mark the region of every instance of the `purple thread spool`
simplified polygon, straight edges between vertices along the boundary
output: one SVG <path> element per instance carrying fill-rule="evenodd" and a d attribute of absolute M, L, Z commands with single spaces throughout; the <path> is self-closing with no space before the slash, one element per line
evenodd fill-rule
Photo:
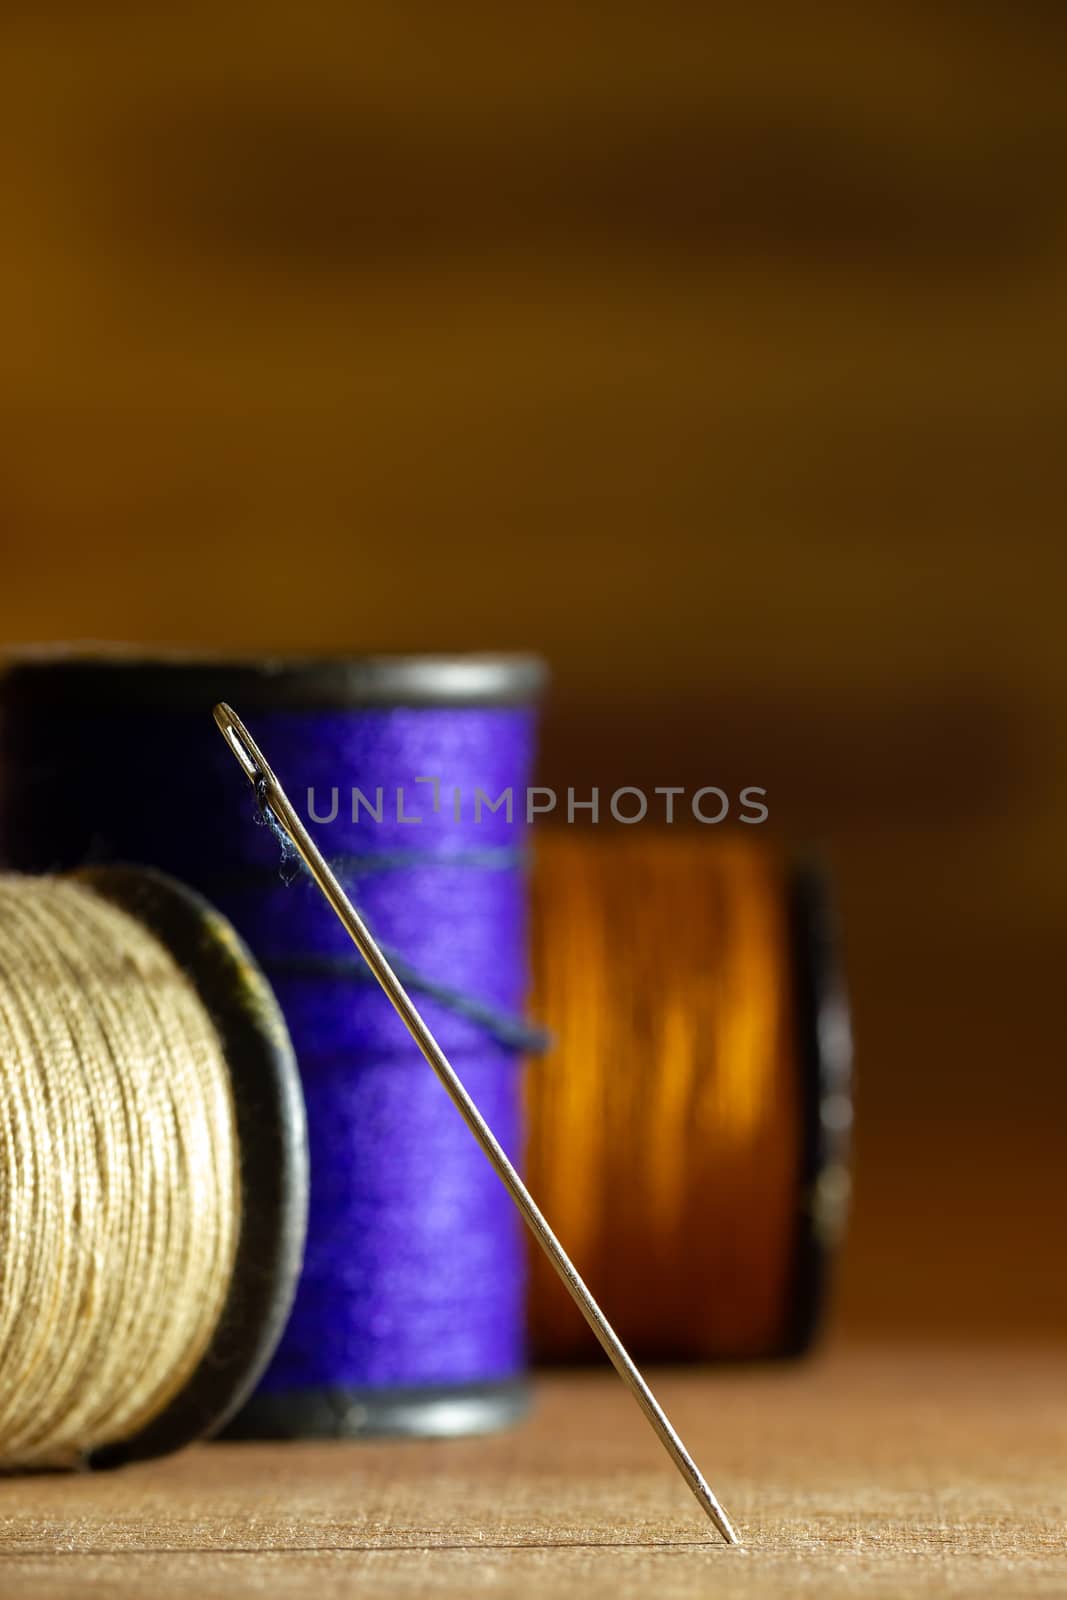
<path fill-rule="evenodd" d="M 277 843 L 250 820 L 248 794 L 210 718 L 213 701 L 227 697 L 248 720 L 300 804 L 313 788 L 316 838 L 350 887 L 378 937 L 445 992 L 487 1007 L 490 1021 L 432 990 L 418 996 L 428 1021 L 513 1157 L 521 1144 L 520 1058 L 506 1022 L 520 1018 L 526 985 L 523 839 L 540 665 L 526 658 L 420 658 L 249 664 L 110 656 L 25 659 L 6 670 L 1 694 L 4 780 L 0 842 L 6 861 L 27 870 L 122 858 L 162 867 L 203 890 L 241 930 L 275 986 L 300 1063 L 308 1111 L 311 1185 L 307 1254 L 290 1323 L 260 1389 L 235 1426 L 243 1434 L 462 1433 L 495 1428 L 521 1413 L 526 1404 L 523 1240 L 511 1203 L 440 1087 L 310 883 L 279 879 Z M 492 801 L 512 790 L 513 815 L 475 803 L 477 789 Z"/>

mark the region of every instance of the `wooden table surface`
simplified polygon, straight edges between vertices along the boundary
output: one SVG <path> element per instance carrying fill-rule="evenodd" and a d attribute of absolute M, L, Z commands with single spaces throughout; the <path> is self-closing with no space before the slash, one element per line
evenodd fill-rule
<path fill-rule="evenodd" d="M 743 1550 L 719 1545 L 618 1381 L 607 1371 L 543 1376 L 530 1420 L 500 1437 L 437 1443 L 212 1445 L 113 1474 L 36 1476 L 0 1482 L 0 1595 L 219 1596 L 523 1596 L 580 1597 L 769 1596 L 1058 1596 L 1067 1595 L 1067 1352 L 1047 1347 L 865 1347 L 840 1349 L 807 1366 L 657 1375 L 660 1391 L 680 1430 L 743 1531 Z"/>

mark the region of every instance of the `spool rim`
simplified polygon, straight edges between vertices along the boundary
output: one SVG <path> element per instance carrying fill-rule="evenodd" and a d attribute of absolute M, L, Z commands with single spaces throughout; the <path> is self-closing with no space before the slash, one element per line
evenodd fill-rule
<path fill-rule="evenodd" d="M 308 1197 L 308 1153 L 303 1100 L 296 1060 L 282 1016 L 266 978 L 233 927 L 201 895 L 159 871 L 142 867 L 110 866 L 77 870 L 72 876 L 135 917 L 155 934 L 187 974 L 219 1033 L 232 1086 L 241 1172 L 242 1210 L 236 1256 L 226 1300 L 210 1342 L 192 1375 L 161 1413 L 131 1437 L 90 1453 L 89 1465 L 106 1468 L 165 1454 L 219 1431 L 248 1398 L 273 1355 L 288 1317 L 302 1264 Z"/>
<path fill-rule="evenodd" d="M 844 1227 L 849 1172 L 852 1058 L 848 1008 L 834 902 L 827 872 L 817 859 L 809 857 L 792 861 L 787 876 L 793 994 L 801 1097 L 801 1139 L 796 1226 L 782 1355 L 801 1356 L 811 1348 L 820 1330 L 829 1299 L 835 1259 Z M 849 1118 L 839 1115 L 844 1104 L 849 1107 Z"/>
<path fill-rule="evenodd" d="M 241 658 L 178 650 L 142 653 L 134 646 L 96 643 L 62 647 L 25 647 L 6 656 L 0 666 L 0 682 L 6 695 L 41 706 L 83 707 L 152 705 L 169 709 L 197 708 L 225 698 L 259 709 L 341 709 L 359 706 L 459 707 L 527 704 L 540 698 L 547 680 L 546 664 L 534 654 L 481 653 Z"/>
<path fill-rule="evenodd" d="M 523 1418 L 530 1410 L 531 1388 L 529 1380 L 524 1376 L 500 1380 L 416 1387 L 344 1388 L 319 1388 L 294 1392 L 257 1394 L 226 1430 L 225 1437 L 240 1440 L 324 1439 L 405 1437 L 420 1438 L 458 1438 L 497 1432 Z"/>

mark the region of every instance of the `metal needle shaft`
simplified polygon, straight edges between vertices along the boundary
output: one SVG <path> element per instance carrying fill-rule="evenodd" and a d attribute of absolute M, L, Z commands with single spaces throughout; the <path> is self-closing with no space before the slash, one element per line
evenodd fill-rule
<path fill-rule="evenodd" d="M 523 1218 L 560 1277 L 625 1384 L 629 1388 L 699 1504 L 728 1544 L 740 1543 L 733 1526 L 651 1390 L 581 1278 L 514 1167 L 293 808 L 277 778 L 240 719 L 226 704 L 219 704 L 214 711 L 215 720 L 247 778 L 254 784 L 261 802 L 268 805 L 437 1076 L 512 1197 Z"/>

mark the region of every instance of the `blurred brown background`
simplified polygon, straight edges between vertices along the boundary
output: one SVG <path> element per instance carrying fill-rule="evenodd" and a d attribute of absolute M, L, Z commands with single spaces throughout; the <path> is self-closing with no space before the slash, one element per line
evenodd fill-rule
<path fill-rule="evenodd" d="M 839 1309 L 854 1330 L 1062 1331 L 1067 1313 L 1064 935 L 1067 918 L 1063 497 L 1067 11 L 1035 0 L 821 7 L 598 6 L 405 3 L 292 7 L 18 1 L 5 9 L 0 477 L 2 639 L 114 637 L 273 649 L 542 648 L 556 672 L 543 763 L 546 782 L 766 784 L 778 835 L 828 840 L 839 871 L 861 1071 L 857 1204 Z"/>

